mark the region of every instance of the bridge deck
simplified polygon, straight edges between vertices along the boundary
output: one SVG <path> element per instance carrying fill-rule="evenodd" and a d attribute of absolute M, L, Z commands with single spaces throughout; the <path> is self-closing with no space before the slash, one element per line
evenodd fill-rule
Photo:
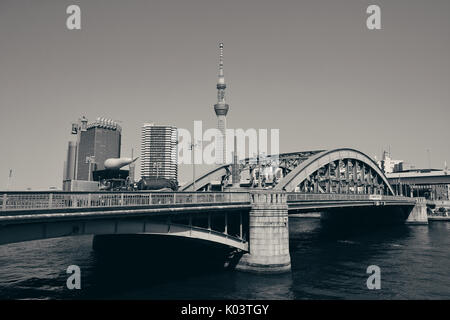
<path fill-rule="evenodd" d="M 183 208 L 199 206 L 228 205 L 249 204 L 250 198 L 248 192 L 170 192 L 63 192 L 13 192 L 9 193 L 4 193 L 0 198 L 0 216 L 7 212 L 8 214 L 16 212 L 39 212 L 46 211 L 51 212 L 60 211 L 95 211 L 107 209 L 156 208 L 173 207 L 183 207 Z"/>
<path fill-rule="evenodd" d="M 255 193 L 274 193 L 268 189 L 248 192 L 174 192 L 167 193 L 153 192 L 82 192 L 78 193 L 58 192 L 20 192 L 4 193 L 0 198 L 0 244 L 23 241 L 84 234 L 123 234 L 150 233 L 197 238 L 224 244 L 247 251 L 248 243 L 242 238 L 243 232 L 242 215 L 244 211 L 250 212 L 253 206 L 252 200 Z M 334 194 L 290 193 L 280 192 L 287 194 L 288 211 L 309 211 L 333 208 L 377 206 L 414 206 L 416 199 L 403 197 L 362 194 Z M 240 237 L 229 235 L 225 226 L 225 231 L 216 231 L 210 228 L 195 227 L 192 223 L 192 216 L 198 214 L 210 220 L 215 212 L 222 214 L 226 224 L 228 213 L 239 213 Z M 188 225 L 177 225 L 175 220 L 179 218 L 189 220 Z M 186 215 L 186 217 L 177 217 L 172 215 Z M 271 197 L 267 197 L 269 205 Z"/>
<path fill-rule="evenodd" d="M 415 202 L 414 198 L 401 197 L 397 196 L 376 195 L 362 194 L 317 194 L 295 193 L 288 193 L 288 202 L 289 210 L 301 210 L 305 211 L 310 210 L 317 210 L 331 208 L 378 206 L 414 206 Z"/>
<path fill-rule="evenodd" d="M 115 216 L 166 213 L 178 213 L 207 210 L 218 210 L 249 209 L 251 205 L 250 192 L 169 192 L 165 193 L 157 192 L 58 192 L 12 192 L 3 194 L 0 198 L 0 222 L 23 219 L 27 220 L 41 218 L 64 218 L 73 217 L 87 218 L 91 216 Z M 394 196 L 362 194 L 287 193 L 287 201 L 290 209 L 317 209 L 335 207 L 362 206 L 397 205 L 405 206 L 414 205 L 415 201 L 413 198 Z"/>

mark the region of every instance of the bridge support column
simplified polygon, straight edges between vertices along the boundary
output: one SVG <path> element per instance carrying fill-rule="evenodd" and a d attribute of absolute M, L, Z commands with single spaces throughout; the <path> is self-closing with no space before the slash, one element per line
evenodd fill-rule
<path fill-rule="evenodd" d="M 235 268 L 242 271 L 260 273 L 281 273 L 290 271 L 291 267 L 289 248 L 289 240 L 288 217 L 287 195 L 282 192 L 251 192 L 252 206 L 249 218 L 249 253 L 243 255 Z"/>
<path fill-rule="evenodd" d="M 426 201 L 425 198 L 416 198 L 416 203 L 409 215 L 406 221 L 407 224 L 428 224 L 427 211 Z"/>

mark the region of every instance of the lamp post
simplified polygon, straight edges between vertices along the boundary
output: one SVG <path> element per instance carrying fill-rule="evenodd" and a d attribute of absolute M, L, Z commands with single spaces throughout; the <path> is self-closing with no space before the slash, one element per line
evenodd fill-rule
<path fill-rule="evenodd" d="M 88 172 L 88 181 L 91 181 L 92 169 L 92 164 L 95 164 L 95 156 L 87 156 L 86 159 L 86 163 L 90 164 L 89 165 Z"/>
<path fill-rule="evenodd" d="M 134 184 L 135 168 L 134 161 L 129 164 L 129 182 L 132 184 Z M 131 159 L 134 159 L 134 150 L 132 147 L 131 154 Z"/>
<path fill-rule="evenodd" d="M 9 173 L 7 185 L 6 191 L 7 190 L 8 192 L 11 186 L 11 183 L 13 171 L 11 168 L 9 171 Z"/>
<path fill-rule="evenodd" d="M 156 168 L 156 178 L 160 177 L 159 176 L 159 170 L 162 166 L 162 163 L 160 162 L 156 162 L 154 163 L 153 164 L 153 168 Z"/>
<path fill-rule="evenodd" d="M 88 121 L 86 117 L 82 116 L 83 117 L 79 119 L 77 123 L 73 123 L 72 125 L 72 129 L 71 134 L 77 135 L 76 144 L 75 165 L 74 180 L 78 180 L 78 169 L 79 153 L 79 149 L 81 137 L 81 132 L 86 131 L 87 129 L 87 123 Z"/>
<path fill-rule="evenodd" d="M 193 178 L 192 176 L 193 182 L 193 189 L 194 193 L 196 191 L 195 180 L 195 147 L 197 147 L 199 143 L 191 142 L 189 146 L 189 150 L 191 150 L 192 156 L 193 174 Z"/>

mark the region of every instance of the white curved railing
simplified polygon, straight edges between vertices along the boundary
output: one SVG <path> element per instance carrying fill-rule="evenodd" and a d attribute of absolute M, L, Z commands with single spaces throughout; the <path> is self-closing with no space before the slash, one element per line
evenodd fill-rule
<path fill-rule="evenodd" d="M 58 209 L 81 208 L 127 207 L 176 205 L 217 204 L 250 203 L 250 198 L 249 193 L 245 192 L 142 192 L 116 193 L 114 192 L 13 192 L 0 194 L 0 212 L 9 211 Z"/>
<path fill-rule="evenodd" d="M 347 194 L 315 193 L 287 193 L 287 199 L 288 203 L 290 202 L 303 201 L 349 201 L 353 200 L 366 201 L 403 201 L 414 202 L 416 199 L 412 198 L 397 196 L 379 195 L 369 194 Z"/>
<path fill-rule="evenodd" d="M 251 192 L 126 192 L 122 193 L 118 192 L 18 192 L 4 193 L 0 194 L 0 212 L 64 209 L 77 208 L 139 207 L 190 205 L 238 204 L 244 203 L 249 204 L 255 201 L 250 194 L 257 194 L 265 193 L 265 190 L 260 190 Z M 415 202 L 414 198 L 395 196 L 360 194 L 327 194 L 305 193 L 296 193 L 274 192 L 266 192 L 268 195 L 280 193 L 287 195 L 287 202 L 314 201 L 349 201 L 353 200 L 366 201 L 402 201 Z"/>

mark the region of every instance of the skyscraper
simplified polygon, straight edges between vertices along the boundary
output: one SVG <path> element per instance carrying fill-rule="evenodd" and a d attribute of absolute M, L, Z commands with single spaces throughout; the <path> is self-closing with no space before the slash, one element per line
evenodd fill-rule
<path fill-rule="evenodd" d="M 229 105 L 225 101 L 225 92 L 226 86 L 224 77 L 223 64 L 223 43 L 219 43 L 219 71 L 217 87 L 218 93 L 217 98 L 218 96 L 217 102 L 214 106 L 214 110 L 217 117 L 217 129 L 221 132 L 217 138 L 216 143 L 216 160 L 218 164 L 222 164 L 226 163 L 226 116 L 229 109 Z"/>
<path fill-rule="evenodd" d="M 155 125 L 152 123 L 147 123 L 142 126 L 141 147 L 141 177 L 153 179 L 158 178 L 164 178 L 170 180 L 177 181 L 178 177 L 177 156 L 177 142 L 178 136 L 176 127 L 172 126 Z"/>
<path fill-rule="evenodd" d="M 79 142 L 77 153 L 77 180 L 92 180 L 92 172 L 96 170 L 103 170 L 105 160 L 109 158 L 120 158 L 121 140 L 121 128 L 117 123 L 112 120 L 103 118 L 98 118 L 95 122 L 88 124 L 86 130 L 80 133 Z"/>

